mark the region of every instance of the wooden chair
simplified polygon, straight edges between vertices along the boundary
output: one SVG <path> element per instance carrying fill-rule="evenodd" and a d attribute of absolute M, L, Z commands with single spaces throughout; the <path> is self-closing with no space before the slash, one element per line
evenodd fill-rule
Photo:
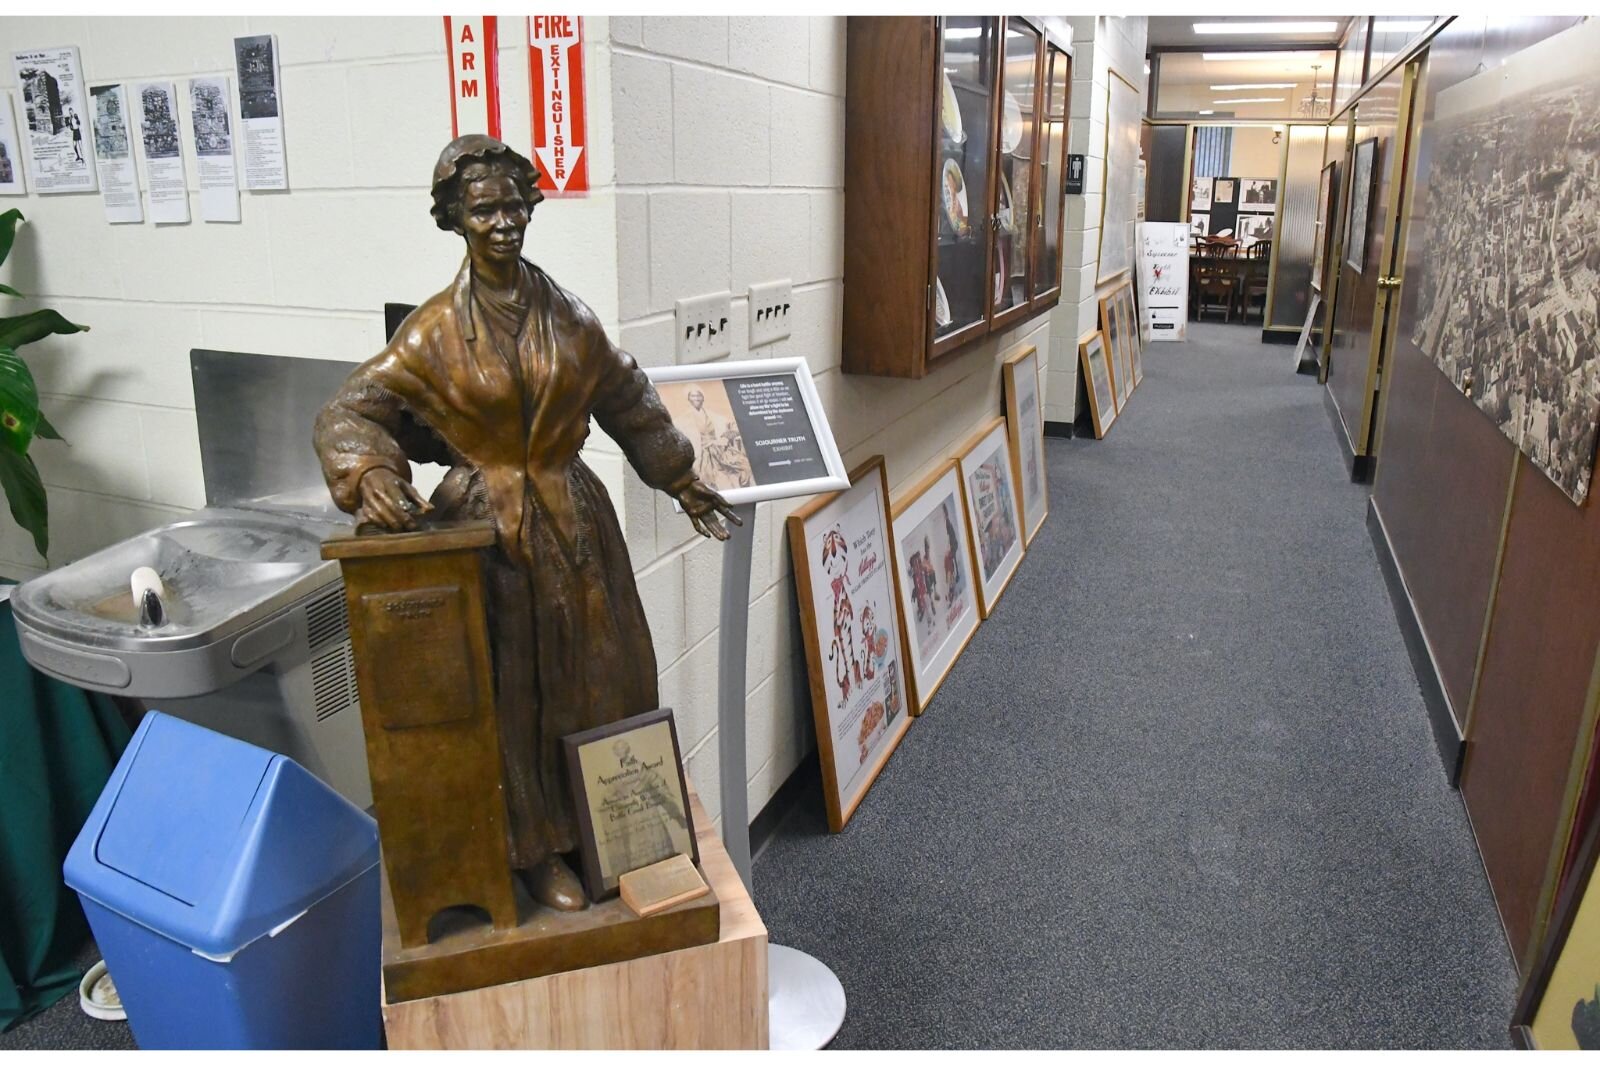
<path fill-rule="evenodd" d="M 1195 285 L 1197 304 L 1196 318 L 1202 320 L 1206 310 L 1219 307 L 1224 311 L 1224 322 L 1230 322 L 1238 290 L 1238 280 L 1231 266 L 1218 264 L 1200 263 L 1195 268 Z"/>
<path fill-rule="evenodd" d="M 1261 320 L 1264 325 L 1269 283 L 1269 268 L 1273 242 L 1269 239 L 1257 240 L 1246 251 L 1246 256 L 1251 262 L 1242 284 L 1240 295 L 1241 321 L 1247 321 L 1258 297 Z"/>

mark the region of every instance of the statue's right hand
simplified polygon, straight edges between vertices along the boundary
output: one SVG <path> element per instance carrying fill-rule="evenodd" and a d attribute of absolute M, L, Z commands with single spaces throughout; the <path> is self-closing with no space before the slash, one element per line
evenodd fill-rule
<path fill-rule="evenodd" d="M 359 484 L 362 501 L 362 510 L 365 518 L 393 532 L 409 531 L 417 528 L 417 515 L 431 512 L 432 506 L 411 483 L 387 468 L 372 468 L 364 474 Z"/>

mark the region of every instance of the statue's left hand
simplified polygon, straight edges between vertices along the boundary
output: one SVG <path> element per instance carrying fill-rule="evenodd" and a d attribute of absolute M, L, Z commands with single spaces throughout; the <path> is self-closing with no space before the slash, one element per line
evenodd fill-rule
<path fill-rule="evenodd" d="M 736 525 L 743 525 L 742 521 L 719 493 L 696 478 L 676 496 L 698 534 L 724 542 L 732 535 L 723 522 L 724 518 Z"/>

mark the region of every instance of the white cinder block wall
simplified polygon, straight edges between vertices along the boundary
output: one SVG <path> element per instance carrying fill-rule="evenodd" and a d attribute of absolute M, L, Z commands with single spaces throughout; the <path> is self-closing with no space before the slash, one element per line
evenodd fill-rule
<path fill-rule="evenodd" d="M 362 361 L 383 347 L 382 303 L 417 302 L 448 284 L 463 254 L 458 240 L 438 232 L 427 212 L 431 167 L 450 130 L 439 19 L 257 18 L 5 18 L 6 48 L 78 43 L 90 83 L 231 73 L 231 37 L 252 31 L 279 35 L 291 192 L 245 195 L 239 225 L 108 226 L 97 195 L 10 198 L 29 218 L 2 278 L 94 330 L 28 348 L 47 411 L 72 446 L 43 442 L 34 449 L 50 491 L 55 566 L 203 504 L 187 353 L 195 347 Z M 673 361 L 671 318 L 676 298 L 729 289 L 735 296 L 734 358 L 802 355 L 811 367 L 848 465 L 883 453 L 895 494 L 910 486 L 1001 410 L 1000 358 L 1024 344 L 1038 346 L 1050 404 L 1073 404 L 1078 321 L 1088 322 L 1094 259 L 1100 176 L 1091 159 L 1089 197 L 1069 201 L 1063 307 L 973 347 L 921 381 L 847 376 L 839 372 L 842 293 L 844 18 L 659 18 L 585 19 L 592 196 L 543 204 L 529 231 L 528 254 L 593 307 L 612 334 L 647 367 Z M 676 709 L 690 772 L 713 815 L 719 814 L 715 734 L 720 547 L 700 540 L 665 498 L 646 490 L 598 432 L 586 453 L 617 499 L 656 645 L 664 703 Z M 762 504 L 757 512 L 748 651 L 748 800 L 756 814 L 815 744 L 783 522 L 796 504 Z M 782 277 L 793 281 L 797 308 L 792 337 L 749 354 L 743 322 L 748 284 Z M 504 135 L 516 148 L 528 148 L 527 66 L 520 17 L 502 20 L 501 80 Z M 1084 150 L 1091 69 L 1105 110 L 1098 27 L 1075 25 L 1079 67 L 1073 103 L 1072 151 Z M 25 578 L 44 568 L 24 534 L 0 520 L 0 573 Z M 1143 19 L 1108 20 L 1133 25 L 1122 45 L 1142 63 Z M 184 134 L 192 191 L 197 188 L 190 135 Z M 1049 373 L 1053 348 L 1067 376 Z M 8 63 L 0 84 L 17 94 Z"/>
<path fill-rule="evenodd" d="M 1098 326 L 1097 275 L 1107 133 L 1106 129 L 1110 70 L 1114 70 L 1137 89 L 1144 110 L 1147 16 L 1064 16 L 1072 26 L 1075 51 L 1069 127 L 1070 151 L 1086 155 L 1085 195 L 1068 197 L 1062 299 L 1050 316 L 1050 342 L 1057 355 L 1047 376 L 1044 417 L 1050 422 L 1071 423 L 1076 419 L 1080 373 L 1078 339 Z"/>

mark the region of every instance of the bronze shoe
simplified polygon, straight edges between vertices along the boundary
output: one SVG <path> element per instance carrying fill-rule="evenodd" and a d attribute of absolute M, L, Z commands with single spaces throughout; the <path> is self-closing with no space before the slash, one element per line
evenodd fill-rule
<path fill-rule="evenodd" d="M 552 854 L 535 867 L 525 872 L 525 880 L 530 893 L 535 901 L 557 910 L 571 912 L 583 910 L 589 905 L 578 878 L 559 855 Z"/>

